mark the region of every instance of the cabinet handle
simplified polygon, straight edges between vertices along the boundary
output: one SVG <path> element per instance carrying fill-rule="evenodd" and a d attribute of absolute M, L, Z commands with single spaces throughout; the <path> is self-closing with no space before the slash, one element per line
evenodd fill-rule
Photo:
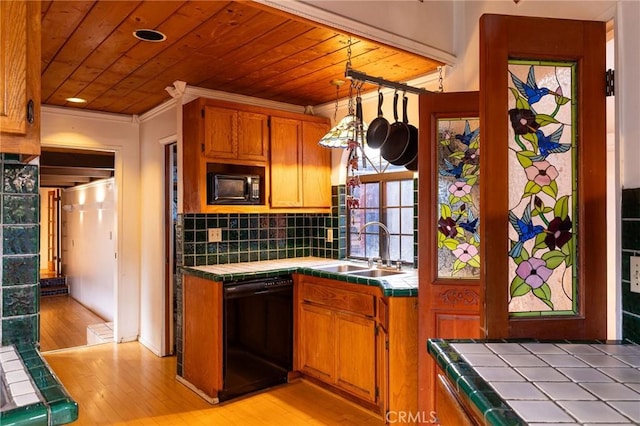
<path fill-rule="evenodd" d="M 27 104 L 27 121 L 30 125 L 34 123 L 35 120 L 34 103 L 32 99 L 30 99 Z"/>

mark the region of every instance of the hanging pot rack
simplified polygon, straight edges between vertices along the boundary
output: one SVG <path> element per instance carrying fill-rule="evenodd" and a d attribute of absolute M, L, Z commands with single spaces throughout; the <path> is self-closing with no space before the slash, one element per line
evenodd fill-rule
<path fill-rule="evenodd" d="M 361 72 L 355 70 L 347 66 L 345 73 L 346 78 L 364 83 L 365 82 L 375 84 L 379 86 L 382 86 L 400 91 L 418 94 L 429 93 L 434 93 L 425 89 L 413 87 L 402 83 L 389 81 L 380 77 L 373 77 Z"/>

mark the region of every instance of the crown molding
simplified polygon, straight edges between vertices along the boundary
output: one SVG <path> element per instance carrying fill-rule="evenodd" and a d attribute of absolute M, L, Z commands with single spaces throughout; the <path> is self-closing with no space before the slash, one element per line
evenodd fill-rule
<path fill-rule="evenodd" d="M 254 97 L 209 89 L 191 86 L 186 86 L 185 93 L 182 99 L 182 104 L 185 104 L 197 98 L 206 98 L 240 103 L 247 105 L 262 107 L 284 111 L 298 113 L 304 113 L 305 107 L 291 104 L 263 99 Z"/>
<path fill-rule="evenodd" d="M 83 118 L 100 120 L 104 121 L 105 120 L 124 123 L 138 124 L 139 120 L 138 116 L 134 115 L 130 115 L 110 113 L 79 109 L 47 105 L 41 105 L 41 112 L 44 114 L 58 115 L 62 116 Z"/>

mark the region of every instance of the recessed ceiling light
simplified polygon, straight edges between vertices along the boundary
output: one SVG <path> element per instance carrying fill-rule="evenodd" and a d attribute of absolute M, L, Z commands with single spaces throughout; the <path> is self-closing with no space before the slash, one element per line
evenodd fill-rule
<path fill-rule="evenodd" d="M 85 99 L 76 97 L 68 97 L 70 98 L 66 98 L 65 100 L 72 103 L 85 103 L 87 102 Z"/>
<path fill-rule="evenodd" d="M 153 42 L 161 42 L 167 39 L 166 35 L 158 31 L 149 29 L 139 29 L 133 32 L 134 37 L 138 38 L 139 40 Z"/>

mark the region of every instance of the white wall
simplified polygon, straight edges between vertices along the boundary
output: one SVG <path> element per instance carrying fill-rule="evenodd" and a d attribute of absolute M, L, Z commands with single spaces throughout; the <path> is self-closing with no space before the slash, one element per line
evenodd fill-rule
<path fill-rule="evenodd" d="M 616 25 L 616 38 L 617 42 L 616 61 L 616 92 L 617 108 L 620 112 L 616 126 L 619 130 L 620 155 L 622 172 L 621 177 L 621 183 L 624 188 L 640 188 L 640 168 L 638 164 L 640 157 L 640 128 L 637 123 L 640 109 L 640 1 L 619 1 Z"/>
<path fill-rule="evenodd" d="M 172 106 L 157 114 L 141 117 L 140 130 L 140 176 L 141 198 L 140 213 L 143 219 L 141 223 L 140 288 L 140 341 L 157 355 L 166 355 L 172 349 L 164 347 L 163 334 L 170 332 L 164 328 L 165 284 L 165 231 L 164 224 L 167 213 L 164 208 L 165 201 L 164 190 L 164 157 L 165 143 L 176 142 L 176 107 Z"/>
<path fill-rule="evenodd" d="M 43 146 L 105 150 L 115 152 L 116 228 L 117 269 L 116 274 L 116 315 L 114 319 L 114 338 L 118 341 L 136 340 L 139 334 L 140 308 L 140 170 L 139 126 L 135 117 L 110 114 L 99 114 L 62 108 L 42 106 L 41 141 Z"/>
<path fill-rule="evenodd" d="M 62 266 L 72 297 L 108 322 L 114 321 L 116 304 L 115 293 L 116 274 L 115 243 L 116 204 L 115 196 L 114 179 L 110 178 L 66 189 L 62 193 L 61 233 L 62 237 Z"/>
<path fill-rule="evenodd" d="M 335 1 L 313 1 L 255 0 L 257 1 L 312 20 L 349 33 L 411 52 L 450 64 L 456 59 L 452 54 L 454 43 L 453 21 L 456 1 L 429 0 L 425 2 L 411 0 L 375 1 L 367 0 Z"/>

